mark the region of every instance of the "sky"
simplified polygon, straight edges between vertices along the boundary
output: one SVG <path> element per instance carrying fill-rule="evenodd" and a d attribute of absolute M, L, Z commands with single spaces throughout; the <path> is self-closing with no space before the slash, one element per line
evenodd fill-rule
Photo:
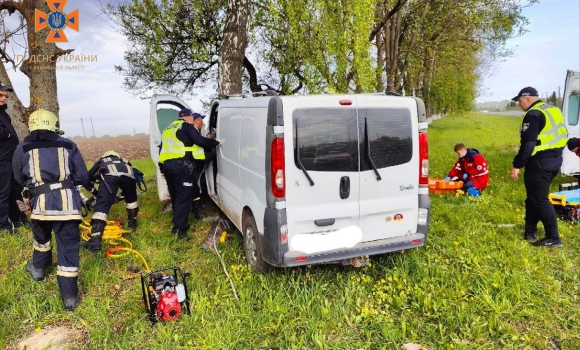
<path fill-rule="evenodd" d="M 564 86 L 567 70 L 580 71 L 580 0 L 542 0 L 532 6 L 524 9 L 523 14 L 530 22 L 526 28 L 528 32 L 522 36 L 508 41 L 506 46 L 514 52 L 513 56 L 509 57 L 498 63 L 493 71 L 487 72 L 477 102 L 509 100 L 518 94 L 523 87 L 531 86 L 537 89 L 541 97 L 550 95 L 554 92 L 563 94 Z"/>
<path fill-rule="evenodd" d="M 60 123 L 67 136 L 104 136 L 131 135 L 135 133 L 149 133 L 149 100 L 134 96 L 123 88 L 123 78 L 113 67 L 123 63 L 123 55 L 127 44 L 123 36 L 114 29 L 104 16 L 99 15 L 98 1 L 68 0 L 63 12 L 69 13 L 78 8 L 80 13 L 80 30 L 64 29 L 69 42 L 57 45 L 64 49 L 75 48 L 74 55 L 97 56 L 97 62 L 61 63 L 70 66 L 81 65 L 83 69 L 57 69 L 58 96 L 60 107 Z M 507 45 L 515 53 L 496 65 L 493 70 L 486 72 L 478 102 L 507 100 L 516 95 L 520 89 L 526 86 L 534 86 L 543 97 L 563 87 L 567 69 L 580 71 L 580 0 L 541 0 L 541 2 L 523 10 L 523 15 L 529 19 L 528 32 L 521 37 L 509 40 Z M 20 72 L 8 71 L 12 84 L 21 100 L 26 106 L 29 102 L 28 79 Z M 202 95 L 200 99 L 185 100 L 193 110 L 203 112 L 201 100 L 208 97 Z"/>

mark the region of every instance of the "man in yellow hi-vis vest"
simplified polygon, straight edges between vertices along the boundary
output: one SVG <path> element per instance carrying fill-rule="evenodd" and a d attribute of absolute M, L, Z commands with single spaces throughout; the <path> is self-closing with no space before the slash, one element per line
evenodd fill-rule
<path fill-rule="evenodd" d="M 510 174 L 513 180 L 517 180 L 520 169 L 525 167 L 524 182 L 526 190 L 524 239 L 530 241 L 535 246 L 562 247 L 563 244 L 559 236 L 555 209 L 548 199 L 549 190 L 552 181 L 559 171 L 562 164 L 562 152 L 567 143 L 568 134 L 562 112 L 556 107 L 547 104 L 539 99 L 537 90 L 531 87 L 525 87 L 512 100 L 517 102 L 520 108 L 526 112 L 522 121 L 520 135 L 520 149 L 513 161 L 513 167 Z M 541 220 L 545 231 L 545 238 L 535 242 L 537 235 L 537 225 Z"/>
<path fill-rule="evenodd" d="M 200 205 L 199 201 L 192 201 L 200 196 L 200 190 L 195 180 L 194 173 L 199 163 L 203 164 L 205 157 L 204 147 L 211 147 L 218 146 L 220 142 L 210 138 L 203 137 L 200 132 L 203 116 L 188 109 L 182 109 L 179 113 L 179 119 L 171 123 L 163 132 L 159 160 L 159 166 L 166 180 L 173 208 L 173 227 L 171 233 L 181 239 L 186 238 L 189 227 L 188 216 L 192 209 L 192 205 Z M 201 207 L 197 207 L 194 212 L 197 218 L 202 218 Z"/>

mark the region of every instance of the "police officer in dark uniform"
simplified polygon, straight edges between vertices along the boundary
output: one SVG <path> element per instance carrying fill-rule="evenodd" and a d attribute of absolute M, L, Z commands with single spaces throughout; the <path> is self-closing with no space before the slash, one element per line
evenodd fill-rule
<path fill-rule="evenodd" d="M 203 166 L 205 158 L 204 147 L 215 147 L 221 143 L 211 138 L 203 137 L 200 132 L 203 116 L 188 109 L 182 109 L 179 113 L 179 119 L 171 123 L 163 132 L 159 160 L 160 169 L 166 179 L 173 209 L 173 227 L 171 233 L 181 239 L 186 238 L 189 227 L 188 216 L 192 209 L 192 205 L 200 205 L 199 200 L 193 201 L 200 196 L 194 173 L 199 165 Z M 197 218 L 202 217 L 201 206 L 195 212 Z"/>
<path fill-rule="evenodd" d="M 48 111 L 41 109 L 32 113 L 29 118 L 29 126 L 30 134 L 16 147 L 12 163 L 15 177 L 21 185 L 27 188 L 31 212 L 31 222 L 34 239 L 32 259 L 27 262 L 26 269 L 34 280 L 41 281 L 52 262 L 51 241 L 52 231 L 54 231 L 57 244 L 57 280 L 65 310 L 74 310 L 78 303 L 79 248 L 80 242 L 79 224 L 82 219 L 81 209 L 82 201 L 76 186 L 88 186 L 89 182 L 88 172 L 81 153 L 74 142 L 60 136 L 61 132 L 55 115 Z"/>
<path fill-rule="evenodd" d="M 11 122 L 11 117 L 6 113 L 7 106 L 6 102 L 13 89 L 0 83 L 0 230 L 13 234 L 13 229 L 24 225 L 28 225 L 28 220 L 25 213 L 19 210 L 16 200 L 22 200 L 21 194 L 23 187 L 14 179 L 12 167 L 12 160 L 13 154 L 19 142 L 17 134 Z"/>
<path fill-rule="evenodd" d="M 546 238 L 531 243 L 536 246 L 562 247 L 563 245 L 558 233 L 557 218 L 555 210 L 548 198 L 549 191 L 551 183 L 559 171 L 563 161 L 562 156 L 563 149 L 566 145 L 568 135 L 563 115 L 558 108 L 547 104 L 539 99 L 537 90 L 531 87 L 525 87 L 512 100 L 517 102 L 520 108 L 527 113 L 523 116 L 520 134 L 520 149 L 513 161 L 513 167 L 510 174 L 513 180 L 517 180 L 520 169 L 525 167 L 524 180 L 527 197 L 525 203 L 526 204 L 524 240 L 533 241 L 537 238 L 537 224 L 541 221 L 544 227 Z"/>
<path fill-rule="evenodd" d="M 125 203 L 128 219 L 127 225 L 131 230 L 135 230 L 137 226 L 138 203 L 137 198 L 137 184 L 132 166 L 130 162 L 122 157 L 116 151 L 108 151 L 97 161 L 89 171 L 90 184 L 87 190 L 92 190 L 95 183 L 99 183 L 93 214 L 91 220 L 91 235 L 88 241 L 81 241 L 81 246 L 96 252 L 101 250 L 102 237 L 110 209 L 117 199 L 117 193 L 120 188 L 126 202 Z"/>

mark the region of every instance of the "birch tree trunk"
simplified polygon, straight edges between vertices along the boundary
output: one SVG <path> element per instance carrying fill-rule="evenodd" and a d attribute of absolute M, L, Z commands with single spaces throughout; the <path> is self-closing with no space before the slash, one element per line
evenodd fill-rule
<path fill-rule="evenodd" d="M 218 82 L 219 95 L 236 94 L 242 93 L 242 75 L 245 52 L 248 42 L 248 36 L 250 21 L 251 5 L 250 0 L 229 0 L 228 4 L 226 24 L 224 29 L 223 38 L 219 53 Z"/>

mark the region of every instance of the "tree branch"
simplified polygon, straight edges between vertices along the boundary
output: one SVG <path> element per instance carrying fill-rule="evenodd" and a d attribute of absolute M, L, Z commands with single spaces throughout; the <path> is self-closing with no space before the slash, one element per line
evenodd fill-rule
<path fill-rule="evenodd" d="M 395 5 L 385 16 L 371 31 L 370 35 L 369 36 L 369 41 L 373 41 L 376 35 L 384 26 L 388 20 L 398 12 L 401 8 L 401 7 L 405 5 L 408 0 L 397 0 L 397 2 Z"/>

